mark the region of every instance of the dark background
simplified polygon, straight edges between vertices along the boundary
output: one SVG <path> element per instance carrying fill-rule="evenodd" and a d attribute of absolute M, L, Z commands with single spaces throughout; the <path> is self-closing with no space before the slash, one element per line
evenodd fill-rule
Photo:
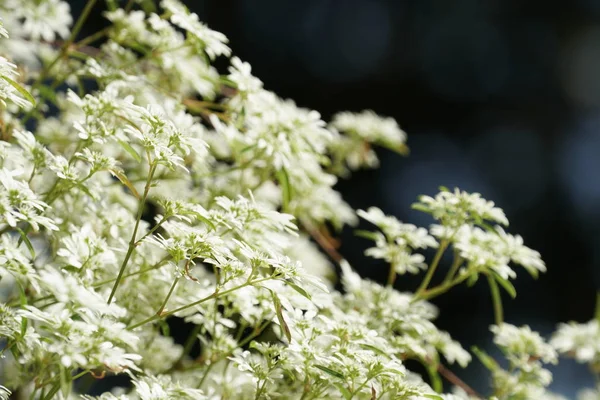
<path fill-rule="evenodd" d="M 535 282 L 520 268 L 516 300 L 505 299 L 506 320 L 517 325 L 526 324 L 548 335 L 559 322 L 573 320 L 583 322 L 592 318 L 596 291 L 600 286 L 600 22 L 600 0 L 553 1 L 494 0 L 422 0 L 210 1 L 185 1 L 211 27 L 228 35 L 234 54 L 253 65 L 253 73 L 265 83 L 265 87 L 306 107 L 320 111 L 326 120 L 336 111 L 369 109 L 395 118 L 407 133 L 411 155 L 406 158 L 381 150 L 381 169 L 359 172 L 337 186 L 354 209 L 375 205 L 405 221 L 426 226 L 433 220 L 409 208 L 419 194 L 435 194 L 439 185 L 480 192 L 504 209 L 511 223 L 509 232 L 523 235 L 526 244 L 542 253 L 549 270 Z M 477 345 L 493 352 L 488 326 L 493 323 L 492 303 L 485 282 L 470 288 L 459 288 L 433 301 L 441 310 L 439 325 L 467 347 Z M 385 265 L 361 254 L 369 244 L 348 229 L 343 232 L 341 252 L 363 276 L 383 281 L 388 271 Z M 576 388 L 594 384 L 585 367 L 564 359 L 555 371 L 553 390 L 572 397 Z M 484 391 L 488 384 L 483 366 L 475 359 L 469 368 L 455 371 L 475 388 Z M 91 34 L 103 24 L 100 4 L 81 35 Z M 399 277 L 398 289 L 414 290 L 421 277 Z M 73 13 L 77 16 L 85 1 L 72 0 Z"/>

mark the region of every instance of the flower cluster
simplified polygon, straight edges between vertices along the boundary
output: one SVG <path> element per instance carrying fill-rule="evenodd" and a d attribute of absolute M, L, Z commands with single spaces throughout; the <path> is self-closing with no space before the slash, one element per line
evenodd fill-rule
<path fill-rule="evenodd" d="M 233 55 L 225 35 L 209 28 L 179 0 L 106 2 L 108 27 L 82 40 L 78 33 L 96 2 L 89 1 L 75 22 L 66 2 L 60 0 L 5 0 L 0 8 L 0 129 L 0 383 L 0 398 L 115 400 L 136 399 L 432 399 L 463 400 L 478 396 L 471 388 L 448 375 L 446 365 L 467 366 L 472 355 L 434 323 L 439 311 L 429 300 L 464 282 L 473 283 L 482 275 L 489 280 L 497 323 L 492 329 L 512 368 L 504 370 L 481 351 L 476 354 L 492 372 L 494 394 L 498 399 L 551 398 L 546 389 L 551 377 L 544 364 L 557 362 L 557 352 L 572 355 L 599 371 L 598 323 L 562 325 L 548 346 L 536 332 L 504 323 L 498 284 L 514 297 L 515 264 L 535 275 L 546 268 L 539 254 L 500 226 L 509 224 L 502 210 L 476 193 L 443 190 L 434 197 L 423 196 L 414 207 L 431 214 L 436 221 L 429 229 L 401 222 L 376 208 L 354 211 L 334 188 L 338 178 L 358 168 L 377 166 L 373 144 L 406 154 L 406 135 L 394 120 L 369 112 L 336 114 L 328 124 L 317 111 L 303 108 L 265 89 L 248 64 Z M 331 229 L 357 223 L 360 216 L 379 230 L 357 232 L 375 243 L 366 253 L 390 264 L 387 286 L 360 278 L 337 251 Z M 395 290 L 396 276 L 426 270 L 422 283 L 414 293 Z M 448 248 L 454 256 L 445 278 L 438 286 L 429 285 Z M 122 376 L 123 387 L 103 387 L 95 381 L 114 375 Z M 170 332 L 175 323 L 186 324 L 188 337 L 182 341 Z M 336 291 L 334 261 L 341 267 L 343 291 Z M 428 376 L 410 371 L 415 362 L 422 365 Z M 443 379 L 459 385 L 446 394 Z"/>

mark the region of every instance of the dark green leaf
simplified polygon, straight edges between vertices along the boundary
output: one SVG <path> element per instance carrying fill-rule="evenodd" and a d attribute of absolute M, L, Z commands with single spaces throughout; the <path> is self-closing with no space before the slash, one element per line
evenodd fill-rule
<path fill-rule="evenodd" d="M 341 379 L 345 379 L 345 376 L 339 372 L 336 371 L 322 365 L 316 364 L 315 367 L 328 374 L 337 378 Z"/>
<path fill-rule="evenodd" d="M 162 335 L 166 337 L 170 337 L 170 329 L 168 324 L 165 320 L 161 319 L 159 321 L 158 319 L 158 324 L 161 330 Z"/>
<path fill-rule="evenodd" d="M 282 208 L 285 213 L 289 210 L 289 206 L 292 196 L 292 189 L 290 185 L 289 178 L 288 174 L 285 168 L 280 169 L 282 170 L 277 171 L 276 176 L 282 191 Z"/>

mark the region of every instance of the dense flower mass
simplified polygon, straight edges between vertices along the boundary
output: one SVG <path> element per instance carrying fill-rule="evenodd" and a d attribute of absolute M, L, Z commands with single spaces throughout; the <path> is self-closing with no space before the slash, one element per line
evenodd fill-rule
<path fill-rule="evenodd" d="M 0 399 L 170 400 L 175 399 L 430 399 L 463 400 L 486 397 L 501 399 L 559 399 L 547 389 L 553 377 L 544 365 L 557 363 L 559 353 L 589 364 L 595 374 L 600 372 L 599 323 L 561 325 L 549 343 L 528 327 L 516 327 L 504 322 L 500 289 L 515 297 L 516 264 L 535 276 L 547 269 L 539 253 L 526 246 L 522 237 L 504 231 L 509 222 L 502 210 L 479 194 L 445 189 L 435 196 L 422 196 L 413 207 L 434 217 L 429 228 L 404 223 L 376 208 L 354 211 L 334 188 L 338 179 L 359 168 L 378 166 L 374 145 L 407 154 L 406 135 L 394 120 L 369 111 L 337 113 L 328 124 L 317 111 L 303 108 L 265 89 L 249 64 L 232 55 L 226 36 L 209 28 L 179 0 L 106 2 L 108 27 L 82 40 L 79 31 L 96 2 L 90 1 L 77 19 L 72 18 L 67 2 L 59 0 L 8 0 L 0 2 L 0 305 Z M 457 285 L 474 283 L 481 277 L 487 279 L 494 303 L 494 341 L 506 358 L 508 368 L 477 348 L 474 354 L 491 373 L 491 391 L 481 396 L 447 370 L 446 364 L 465 367 L 473 356 L 435 323 L 439 310 L 429 301 Z M 386 285 L 361 278 L 336 250 L 335 230 L 358 223 L 360 217 L 377 228 L 356 233 L 374 243 L 365 253 L 384 262 L 389 273 Z M 425 275 L 415 292 L 398 292 L 394 282 L 405 273 Z M 170 332 L 173 323 L 186 323 L 188 338 L 182 341 Z M 432 285 L 448 251 L 453 259 L 438 285 Z M 599 388 L 582 391 L 582 400 L 598 398 Z M 103 383 L 102 377 L 120 376 L 118 388 Z M 342 291 L 335 290 L 335 266 L 339 268 Z M 420 363 L 424 376 L 410 370 Z"/>

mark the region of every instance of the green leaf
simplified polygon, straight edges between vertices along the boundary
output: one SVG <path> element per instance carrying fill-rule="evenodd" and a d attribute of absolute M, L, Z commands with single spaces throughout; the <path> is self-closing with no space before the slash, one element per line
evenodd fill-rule
<path fill-rule="evenodd" d="M 40 85 L 38 88 L 39 95 L 45 99 L 56 105 L 57 104 L 57 100 L 56 91 L 48 86 L 44 85 Z"/>
<path fill-rule="evenodd" d="M 426 398 L 432 399 L 435 400 L 442 400 L 444 399 L 440 396 L 436 394 L 423 394 L 422 396 Z"/>
<path fill-rule="evenodd" d="M 276 174 L 277 179 L 281 187 L 282 191 L 282 208 L 285 213 L 289 210 L 289 206 L 292 196 L 292 189 L 290 185 L 289 178 L 288 174 L 285 168 L 281 168 Z"/>
<path fill-rule="evenodd" d="M 467 286 L 470 287 L 471 287 L 478 281 L 479 275 L 478 273 L 474 272 L 467 278 Z"/>
<path fill-rule="evenodd" d="M 505 279 L 499 275 L 495 272 L 493 272 L 494 278 L 506 291 L 513 299 L 516 298 L 517 293 L 515 288 L 511 282 Z"/>
<path fill-rule="evenodd" d="M 493 371 L 494 371 L 500 368 L 497 362 L 490 356 L 484 351 L 475 346 L 474 345 L 471 349 L 473 353 L 477 356 L 480 361 L 488 370 Z"/>
<path fill-rule="evenodd" d="M 311 296 L 306 290 L 299 286 L 294 283 L 290 282 L 286 282 L 286 284 L 308 299 L 308 300 L 312 300 L 312 298 Z"/>
<path fill-rule="evenodd" d="M 213 222 L 198 213 L 199 214 L 195 214 L 196 218 L 207 225 L 213 230 L 216 230 L 216 227 Z"/>
<path fill-rule="evenodd" d="M 389 356 L 387 352 L 380 349 L 372 345 L 367 344 L 363 343 L 359 343 L 359 346 L 363 348 L 363 349 L 370 350 L 381 356 L 383 356 L 387 358 L 389 358 Z"/>
<path fill-rule="evenodd" d="M 441 393 L 443 390 L 443 384 L 440 375 L 437 370 L 437 364 L 434 364 L 430 365 L 426 365 L 427 370 L 431 381 L 431 386 L 436 392 Z"/>
<path fill-rule="evenodd" d="M 334 383 L 334 384 L 338 389 L 344 398 L 344 399 L 348 400 L 352 399 L 353 395 L 352 394 L 343 384 L 339 383 Z"/>
<path fill-rule="evenodd" d="M 141 198 L 139 194 L 132 183 L 131 183 L 122 170 L 116 168 L 112 168 L 108 171 L 115 177 L 123 184 L 127 187 L 138 200 Z"/>
<path fill-rule="evenodd" d="M 142 0 L 140 4 L 141 7 L 146 14 L 156 13 L 156 7 L 153 1 L 151 0 Z"/>
<path fill-rule="evenodd" d="M 431 211 L 429 207 L 420 203 L 413 203 L 411 206 L 412 209 L 423 212 L 427 213 L 431 213 Z"/>
<path fill-rule="evenodd" d="M 364 230 L 355 230 L 354 233 L 356 236 L 360 237 L 374 241 L 378 238 L 378 234 L 375 232 L 368 231 Z"/>
<path fill-rule="evenodd" d="M 316 364 L 315 367 L 328 374 L 337 378 L 342 379 L 346 379 L 344 375 L 341 373 L 319 364 Z"/>
<path fill-rule="evenodd" d="M 27 298 L 23 286 L 19 283 L 18 285 L 19 289 L 19 294 L 20 304 L 23 309 L 28 303 Z M 21 324 L 21 331 L 20 333 L 21 337 L 24 337 L 27 330 L 28 321 L 26 317 L 22 317 Z"/>
<path fill-rule="evenodd" d="M 164 319 L 160 319 L 159 321 L 158 319 L 158 324 L 161 330 L 162 335 L 166 337 L 169 337 L 170 335 L 170 328 L 168 324 Z"/>
<path fill-rule="evenodd" d="M 439 186 L 440 193 L 441 192 L 450 192 L 450 189 L 445 186 Z"/>
<path fill-rule="evenodd" d="M 141 156 L 137 153 L 135 149 L 128 143 L 122 140 L 118 140 L 118 142 L 124 150 L 134 158 L 137 162 L 141 162 L 142 160 Z"/>
<path fill-rule="evenodd" d="M 31 104 L 35 106 L 36 102 L 33 96 L 25 89 L 18 83 L 11 79 L 5 76 L 0 76 L 3 79 L 16 89 L 20 94 L 28 100 Z"/>
<path fill-rule="evenodd" d="M 289 342 L 291 342 L 291 333 L 289 327 L 286 322 L 284 318 L 283 313 L 281 302 L 276 293 L 271 290 L 271 292 L 274 304 L 275 310 L 281 329 Z"/>
<path fill-rule="evenodd" d="M 35 251 L 27 235 L 24 231 L 17 227 L 16 229 L 19 233 L 23 242 L 24 242 L 29 250 L 30 254 L 31 254 L 32 260 L 36 258 Z"/>

